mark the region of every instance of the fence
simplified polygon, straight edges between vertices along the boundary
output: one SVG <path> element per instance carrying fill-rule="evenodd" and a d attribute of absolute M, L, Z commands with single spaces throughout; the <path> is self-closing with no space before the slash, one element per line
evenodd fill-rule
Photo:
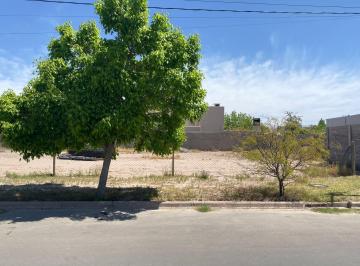
<path fill-rule="evenodd" d="M 197 175 L 204 171 L 211 176 L 220 177 L 234 176 L 248 173 L 252 168 L 252 163 L 238 156 L 237 153 L 229 151 L 205 151 L 183 150 L 174 154 L 175 162 L 174 167 L 176 175 Z M 172 171 L 172 155 L 164 157 L 154 155 L 150 153 L 138 153 L 130 149 L 118 149 L 119 154 L 116 160 L 112 161 L 110 169 L 110 176 L 117 177 L 138 177 L 156 175 L 154 176 L 170 175 Z M 9 150 L 3 149 L 0 152 L 0 178 L 10 174 L 20 175 L 39 174 L 48 174 L 52 173 L 53 161 L 51 157 L 45 157 L 28 162 L 21 160 L 20 155 Z M 62 176 L 98 174 L 102 166 L 102 160 L 91 161 L 75 160 L 64 160 L 56 159 L 56 174 Z"/>
<path fill-rule="evenodd" d="M 339 126 L 329 127 L 327 130 L 327 137 L 328 147 L 330 151 L 330 161 L 334 163 L 339 163 L 343 167 L 352 168 L 353 172 L 360 170 L 360 125 L 346 125 L 344 126 Z"/>

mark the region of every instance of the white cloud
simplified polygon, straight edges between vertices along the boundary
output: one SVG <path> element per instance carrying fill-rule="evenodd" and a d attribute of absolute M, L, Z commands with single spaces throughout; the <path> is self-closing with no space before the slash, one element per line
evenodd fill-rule
<path fill-rule="evenodd" d="M 4 56 L 0 56 L 0 94 L 7 89 L 13 89 L 18 92 L 21 92 L 24 87 L 29 81 L 32 77 L 33 70 L 33 66 L 27 64 L 19 58 L 9 58 Z"/>
<path fill-rule="evenodd" d="M 209 103 L 220 103 L 225 106 L 226 112 L 237 111 L 249 113 L 255 116 L 266 117 L 280 117 L 287 111 L 292 111 L 303 117 L 304 124 L 316 123 L 321 118 L 328 118 L 351 114 L 360 113 L 359 103 L 360 99 L 360 70 L 351 70 L 334 65 L 323 65 L 299 64 L 295 62 L 290 66 L 286 64 L 282 65 L 270 60 L 261 62 L 257 59 L 252 62 L 248 62 L 243 58 L 235 60 L 222 60 L 216 59 L 203 62 L 203 70 L 205 74 L 204 88 L 208 91 L 207 99 Z"/>
<path fill-rule="evenodd" d="M 226 112 L 236 111 L 249 113 L 255 116 L 266 117 L 281 117 L 285 111 L 292 111 L 302 116 L 306 124 L 315 123 L 321 118 L 328 118 L 351 114 L 360 114 L 360 70 L 343 67 L 336 65 L 324 65 L 308 62 L 304 64 L 303 58 L 288 60 L 284 60 L 280 63 L 272 60 L 264 60 L 262 55 L 258 55 L 253 61 L 249 62 L 243 58 L 233 59 L 209 58 L 203 62 L 202 67 L 205 75 L 204 88 L 208 91 L 207 100 L 210 104 L 219 103 L 225 106 Z M 18 58 L 12 58 L 2 51 L 0 57 L 0 93 L 10 88 L 20 92 L 33 76 L 33 66 Z"/>

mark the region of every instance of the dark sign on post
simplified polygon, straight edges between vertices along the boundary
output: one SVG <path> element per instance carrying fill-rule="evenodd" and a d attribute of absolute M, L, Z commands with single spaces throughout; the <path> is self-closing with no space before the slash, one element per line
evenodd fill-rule
<path fill-rule="evenodd" d="M 256 131 L 260 131 L 261 127 L 260 128 L 261 124 L 261 119 L 259 118 L 253 118 L 253 129 Z"/>

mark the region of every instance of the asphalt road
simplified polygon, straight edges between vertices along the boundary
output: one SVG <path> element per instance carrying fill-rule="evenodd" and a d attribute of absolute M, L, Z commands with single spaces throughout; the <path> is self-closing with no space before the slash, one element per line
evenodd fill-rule
<path fill-rule="evenodd" d="M 234 210 L 228 209 L 218 210 L 208 213 L 202 213 L 189 209 L 162 209 L 149 211 L 133 210 L 114 210 L 101 214 L 99 210 L 11 211 L 0 215 L 0 265 L 48 265 L 152 265 L 156 266 L 167 265 L 194 265 L 201 266 L 242 265 L 246 266 L 257 265 L 281 266 L 320 265 L 335 266 L 360 265 L 360 215 L 339 215 L 316 214 L 309 211 L 289 210 Z"/>

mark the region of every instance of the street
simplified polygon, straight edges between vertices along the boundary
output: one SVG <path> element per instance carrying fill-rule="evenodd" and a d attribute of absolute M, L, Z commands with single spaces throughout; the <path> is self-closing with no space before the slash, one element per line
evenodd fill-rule
<path fill-rule="evenodd" d="M 66 209 L 64 210 L 15 210 L 0 214 L 0 265 L 137 265 L 202 265 L 206 266 L 235 265 L 269 265 L 273 266 L 290 265 L 294 266 L 307 265 L 320 265 L 335 266 L 360 265 L 360 215 L 339 215 L 317 214 L 307 210 L 258 210 L 218 209 L 204 214 L 192 209 L 123 210 L 86 210 Z"/>

